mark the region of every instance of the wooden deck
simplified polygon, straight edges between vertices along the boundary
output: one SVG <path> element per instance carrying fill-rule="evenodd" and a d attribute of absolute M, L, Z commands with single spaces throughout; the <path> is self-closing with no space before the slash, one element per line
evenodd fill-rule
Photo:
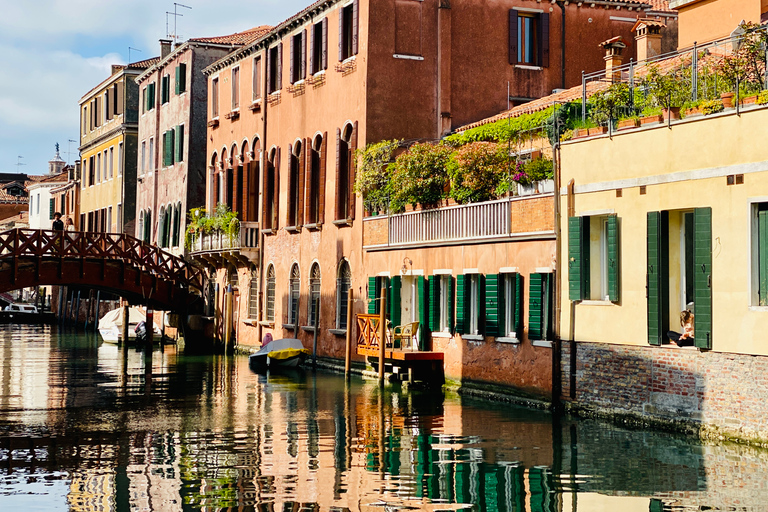
<path fill-rule="evenodd" d="M 406 350 L 385 348 L 385 360 L 406 361 L 404 362 L 415 361 L 442 361 L 444 357 L 443 352 L 434 352 L 424 351 Z M 358 355 L 377 358 L 379 357 L 379 347 L 368 347 L 358 346 L 357 351 Z"/>

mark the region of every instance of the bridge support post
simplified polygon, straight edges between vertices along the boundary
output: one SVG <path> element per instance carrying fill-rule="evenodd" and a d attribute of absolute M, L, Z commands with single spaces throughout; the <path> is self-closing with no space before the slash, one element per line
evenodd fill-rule
<path fill-rule="evenodd" d="M 98 331 L 98 327 L 100 311 L 100 290 L 97 290 L 96 297 L 96 304 L 94 314 L 93 325 L 93 329 L 94 333 Z"/>
<path fill-rule="evenodd" d="M 233 290 L 231 285 L 228 285 L 224 297 L 224 328 L 223 337 L 225 353 L 228 353 L 231 348 L 230 346 L 231 342 L 231 336 L 233 328 L 233 297 Z"/>
<path fill-rule="evenodd" d="M 122 342 L 124 345 L 127 344 L 129 332 L 129 306 L 125 304 L 122 308 Z"/>
<path fill-rule="evenodd" d="M 387 291 L 386 287 L 382 287 L 380 297 L 380 306 L 379 329 L 380 334 L 379 339 L 379 360 L 378 364 L 379 380 L 379 385 L 381 388 L 384 384 L 385 362 L 386 332 L 386 325 Z"/>
<path fill-rule="evenodd" d="M 215 344 L 219 344 L 218 332 L 219 334 L 219 328 L 221 324 L 220 319 L 221 311 L 219 308 L 220 288 L 217 282 L 215 286 L 214 301 L 214 340 Z"/>
<path fill-rule="evenodd" d="M 76 328 L 78 326 L 79 318 L 80 304 L 81 292 L 79 289 L 77 293 L 77 298 L 75 308 L 75 315 L 74 322 Z"/>
<path fill-rule="evenodd" d="M 145 325 L 146 327 L 146 346 L 150 354 L 152 349 L 153 343 L 154 328 L 153 313 L 153 309 L 147 308 Z"/>
<path fill-rule="evenodd" d="M 58 301 L 57 309 L 59 326 L 63 324 L 63 315 L 62 317 L 63 309 L 62 310 L 63 303 L 62 305 L 64 298 L 64 286 L 59 286 Z"/>

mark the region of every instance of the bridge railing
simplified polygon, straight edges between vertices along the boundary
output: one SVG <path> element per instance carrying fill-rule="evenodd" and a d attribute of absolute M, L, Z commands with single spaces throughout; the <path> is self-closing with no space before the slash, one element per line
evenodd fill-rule
<path fill-rule="evenodd" d="M 138 266 L 145 272 L 201 290 L 203 286 L 203 276 L 202 269 L 189 264 L 185 260 L 166 252 L 159 248 L 145 243 L 129 235 L 118 233 L 110 233 L 21 229 L 14 229 L 0 233 L 0 259 L 23 257 L 83 258 L 88 259 L 119 260 Z"/>

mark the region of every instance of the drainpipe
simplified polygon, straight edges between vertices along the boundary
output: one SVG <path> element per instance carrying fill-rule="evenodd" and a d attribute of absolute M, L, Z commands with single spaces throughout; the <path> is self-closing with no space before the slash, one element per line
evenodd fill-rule
<path fill-rule="evenodd" d="M 259 164 L 259 174 L 258 178 L 259 182 L 261 199 L 256 203 L 260 205 L 256 215 L 261 215 L 261 219 L 259 225 L 259 236 L 260 237 L 259 248 L 259 309 L 264 308 L 264 247 L 265 235 L 263 231 L 265 191 L 261 189 L 261 184 L 265 183 L 264 177 L 265 167 L 265 158 L 268 153 L 265 149 L 267 146 L 267 122 L 268 108 L 266 80 L 261 83 L 265 85 L 262 89 L 264 97 L 262 98 L 263 106 L 263 120 Z M 261 322 L 257 322 L 257 335 L 260 343 L 263 338 L 263 327 Z M 264 72 L 268 74 L 269 70 L 264 66 Z M 265 45 L 266 51 L 269 52 L 269 48 Z M 277 170 L 275 176 L 277 180 Z"/>
<path fill-rule="evenodd" d="M 561 11 L 561 88 L 566 90 L 566 50 L 565 52 L 566 44 L 566 12 L 564 2 L 563 0 L 557 0 L 557 4 Z"/>

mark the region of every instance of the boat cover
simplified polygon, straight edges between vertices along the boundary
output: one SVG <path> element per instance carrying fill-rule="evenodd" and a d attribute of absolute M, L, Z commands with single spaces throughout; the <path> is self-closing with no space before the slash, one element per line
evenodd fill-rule
<path fill-rule="evenodd" d="M 310 354 L 309 350 L 304 348 L 302 342 L 297 339 L 286 338 L 286 339 L 273 340 L 262 347 L 254 356 L 269 356 L 271 359 L 280 360 L 288 359 L 296 356 L 302 353 L 306 354 Z"/>

